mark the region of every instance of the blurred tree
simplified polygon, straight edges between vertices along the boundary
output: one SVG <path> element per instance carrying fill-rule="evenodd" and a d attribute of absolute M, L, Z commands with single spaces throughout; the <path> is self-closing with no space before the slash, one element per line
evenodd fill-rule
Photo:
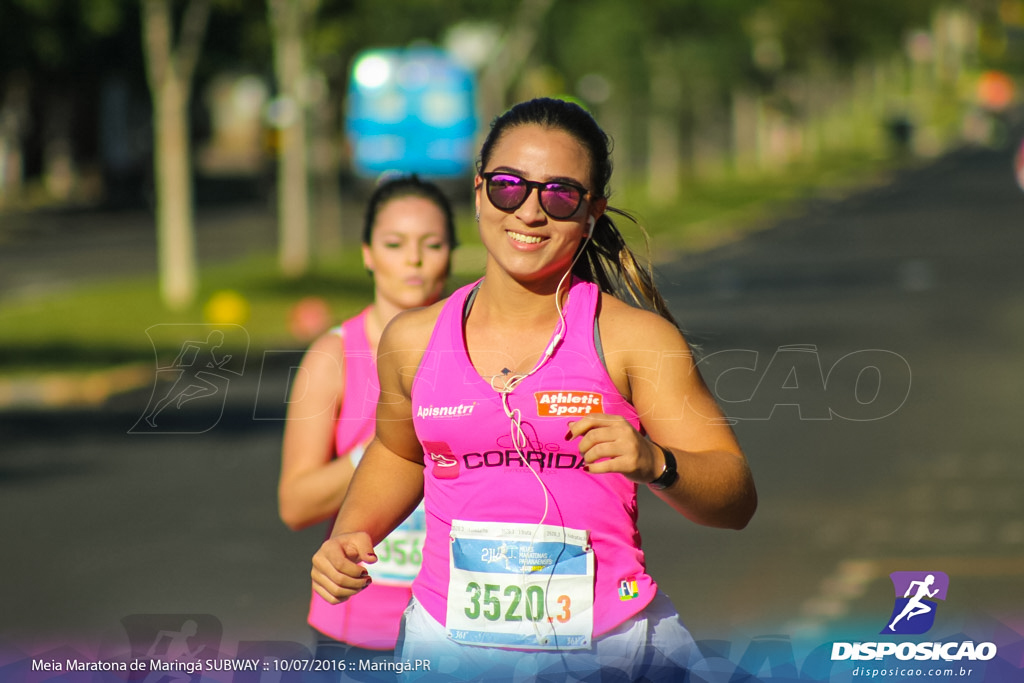
<path fill-rule="evenodd" d="M 494 29 L 478 72 L 484 102 L 480 113 L 487 119 L 516 99 L 538 95 L 573 95 L 586 102 L 616 139 L 616 162 L 632 180 L 646 178 L 656 196 L 668 197 L 687 167 L 700 163 L 701 150 L 718 153 L 736 144 L 735 102 L 747 102 L 747 118 L 756 118 L 768 99 L 788 116 L 800 117 L 799 106 L 785 103 L 797 81 L 808 91 L 820 86 L 819 99 L 828 99 L 829 76 L 903 49 L 910 29 L 925 28 L 938 5 L 963 6 L 1001 21 L 1020 0 L 648 0 L 637 4 L 611 0 L 516 0 L 506 3 L 480 3 L 475 0 L 266 0 L 94 0 L 68 3 L 57 0 L 0 0 L 0 166 L 25 168 L 27 173 L 55 179 L 47 185 L 57 191 L 66 186 L 59 171 L 98 151 L 81 148 L 83 139 L 96 147 L 97 112 L 78 115 L 85 107 L 67 107 L 68 96 L 95 106 L 98 83 L 115 71 L 149 82 L 153 103 L 162 289 L 169 305 L 180 306 L 195 293 L 191 219 L 189 98 L 192 86 L 218 71 L 243 68 L 267 76 L 276 71 L 280 101 L 291 100 L 300 125 L 310 124 L 308 133 L 297 132 L 294 156 L 282 153 L 280 164 L 281 268 L 288 274 L 302 272 L 310 252 L 310 222 L 340 222 L 339 212 L 323 212 L 320 201 L 339 189 L 341 111 L 352 58 L 366 48 L 404 46 L 420 40 L 442 45 L 450 28 L 464 21 Z M 125 46 L 137 51 L 136 12 L 142 15 L 146 75 Z M 199 52 L 207 15 L 218 41 Z M 296 189 L 309 173 L 308 165 L 321 179 L 312 188 Z M 309 95 L 327 93 L 307 109 Z"/>
<path fill-rule="evenodd" d="M 651 199 L 671 202 L 687 159 L 686 148 L 696 121 L 720 122 L 733 84 L 747 77 L 750 46 L 741 20 L 754 4 L 754 0 L 656 0 L 628 5 L 614 0 L 597 0 L 585 4 L 572 0 L 561 0 L 553 9 L 539 45 L 541 59 L 548 59 L 565 77 L 567 88 L 594 109 L 615 139 L 617 164 L 629 178 L 646 178 Z M 608 85 L 595 91 L 587 84 L 604 81 Z M 571 27 L 570 31 L 557 31 L 552 27 Z"/>
<path fill-rule="evenodd" d="M 174 17 L 171 0 L 143 0 L 142 25 L 143 47 L 154 110 L 154 162 L 158 247 L 158 268 L 161 296 L 166 306 L 178 311 L 193 303 L 198 290 L 197 260 L 195 251 L 194 216 L 188 113 L 193 75 L 210 14 L 210 0 L 189 0 L 183 11 L 176 45 L 174 39 Z"/>
<path fill-rule="evenodd" d="M 311 79 L 306 57 L 306 34 L 319 6 L 319 0 L 268 0 L 269 21 L 272 29 L 275 72 L 278 88 L 277 106 L 278 156 L 277 198 L 279 233 L 279 266 L 286 277 L 297 277 L 306 273 L 309 266 L 311 239 L 309 169 L 308 160 L 307 109 Z"/>
<path fill-rule="evenodd" d="M 809 62 L 818 59 L 825 59 L 844 66 L 850 66 L 864 59 L 891 53 L 893 49 L 901 49 L 911 28 L 927 27 L 934 12 L 941 6 L 959 4 L 954 0 L 902 0 L 896 3 L 889 0 L 834 0 L 830 2 L 820 2 L 816 0 L 765 0 L 759 4 L 763 15 L 775 24 L 778 39 L 786 55 L 787 69 L 807 68 Z"/>
<path fill-rule="evenodd" d="M 278 178 L 279 261 L 283 274 L 293 278 L 307 271 L 312 254 L 339 246 L 342 232 L 341 220 L 339 179 L 343 157 L 341 137 L 342 120 L 341 109 L 352 60 L 358 52 L 372 47 L 401 46 L 420 41 L 440 43 L 447 27 L 458 18 L 480 8 L 470 0 L 393 0 L 385 3 L 368 0 L 267 0 L 267 14 L 273 51 L 277 96 L 274 109 L 277 120 Z"/>
<path fill-rule="evenodd" d="M 568 89 L 595 109 L 617 140 L 616 162 L 632 177 L 646 175 L 655 195 L 666 199 L 671 193 L 674 154 L 691 165 L 698 164 L 710 137 L 715 146 L 725 147 L 736 133 L 729 128 L 735 102 L 756 104 L 771 95 L 774 106 L 787 107 L 781 88 L 789 78 L 816 69 L 831 73 L 852 71 L 856 65 L 902 53 L 910 29 L 928 28 L 935 11 L 941 6 L 964 4 L 955 0 L 715 0 L 657 0 L 628 4 L 610 0 L 558 0 L 543 25 L 533 60 L 548 64 L 561 74 Z M 594 83 L 607 83 L 601 88 L 588 87 Z"/>
<path fill-rule="evenodd" d="M 508 99 L 513 85 L 521 78 L 524 68 L 535 52 L 534 46 L 541 37 L 541 31 L 554 0 L 521 0 L 514 17 L 493 49 L 486 65 L 480 72 L 481 110 L 480 114 L 486 121 L 502 113 L 509 103 Z"/>
<path fill-rule="evenodd" d="M 88 3 L 39 2 L 31 0 L 3 0 L 0 4 L 0 194 L 15 198 L 24 190 L 23 183 L 37 183 L 46 198 L 64 202 L 81 190 L 80 162 L 96 152 L 89 146 L 90 140 L 81 133 L 95 123 L 95 118 L 82 111 L 84 103 L 94 101 L 101 74 L 82 66 L 111 61 L 111 55 L 122 53 L 129 42 L 118 38 L 123 12 L 119 0 L 98 0 Z"/>

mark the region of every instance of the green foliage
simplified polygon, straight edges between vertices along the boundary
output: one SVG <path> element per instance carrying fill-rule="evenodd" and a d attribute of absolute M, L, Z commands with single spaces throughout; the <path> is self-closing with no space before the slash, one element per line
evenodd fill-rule
<path fill-rule="evenodd" d="M 324 70 L 332 81 L 345 82 L 353 57 L 362 50 L 378 47 L 403 47 L 415 42 L 424 42 L 440 45 L 450 27 L 459 21 L 467 19 L 478 19 L 506 20 L 515 7 L 513 3 L 482 3 L 471 0 L 390 0 L 383 2 L 376 0 L 322 0 L 310 37 L 310 56 L 317 65 Z"/>
<path fill-rule="evenodd" d="M 93 0 L 82 4 L 82 21 L 91 32 L 101 36 L 107 36 L 112 34 L 122 26 L 125 14 L 124 9 L 118 0 Z"/>
<path fill-rule="evenodd" d="M 88 8 L 82 13 L 78 3 L 68 3 L 57 0 L 5 0 L 0 6 L 0 63 L 6 67 L 0 73 L 1 79 L 10 68 L 49 72 L 71 67 L 84 51 L 90 50 L 96 34 L 107 35 L 117 23 L 116 0 L 102 0 L 93 7 L 92 3 L 82 3 Z M 82 23 L 79 16 L 84 16 L 86 20 Z M 81 30 L 84 22 L 86 30 Z"/>
<path fill-rule="evenodd" d="M 608 103 L 588 102 L 631 157 L 617 156 L 614 185 L 624 188 L 625 208 L 640 210 L 657 243 L 693 248 L 737 229 L 765 210 L 819 191 L 823 180 L 867 176 L 877 171 L 876 160 L 852 158 L 833 169 L 792 167 L 771 177 L 722 177 L 713 182 L 687 178 L 677 203 L 653 209 L 631 199 L 646 197 L 642 158 L 646 152 L 645 127 L 652 108 L 652 85 L 665 78 L 681 88 L 676 123 L 687 133 L 698 115 L 721 117 L 733 92 L 745 88 L 771 93 L 781 78 L 826 65 L 831 69 L 902 51 L 908 30 L 927 27 L 936 7 L 959 4 L 953 0 L 620 0 L 556 0 L 536 24 L 539 33 L 521 75 L 523 82 L 542 73 L 542 82 L 517 91 L 582 96 L 577 85 L 585 75 L 599 74 L 611 85 Z M 16 74 L 47 85 L 78 84 L 118 70 L 142 83 L 139 0 L 0 0 L 0 107 L 8 80 Z M 106 364 L 119 357 L 152 357 L 144 329 L 160 322 L 202 321 L 201 304 L 179 315 L 168 314 L 159 303 L 155 281 L 122 282 L 32 304 L 0 304 L 0 371 L 23 364 L 79 362 Z M 474 0 L 320 0 L 318 14 L 309 29 L 308 54 L 340 100 L 354 54 L 369 47 L 404 46 L 417 41 L 441 44 L 448 30 L 461 21 L 489 23 L 504 31 L 516 25 L 531 0 L 487 4 Z M 280 281 L 272 255 L 204 271 L 200 303 L 225 287 L 241 292 L 251 303 L 250 327 L 255 344 L 292 344 L 286 328 L 288 310 L 303 295 L 325 296 L 339 318 L 369 300 L 369 282 L 357 260 L 319 263 L 309 276 L 294 282 Z M 216 0 L 197 75 L 197 86 L 225 69 L 272 74 L 266 0 Z M 994 3 L 971 3 L 985 10 L 982 55 L 988 64 L 1012 64 L 1010 52 L 985 51 L 1005 37 Z M 464 255 L 474 253 L 474 232 L 470 228 L 462 235 Z M 694 103 L 700 99 L 711 105 L 700 113 Z M 784 94 L 771 101 L 784 109 Z M 173 0 L 179 14 L 186 0 Z"/>
<path fill-rule="evenodd" d="M 644 35 L 646 28 L 643 15 L 635 9 L 643 4 L 615 2 L 611 0 L 601 0 L 591 3 L 569 2 L 556 3 L 551 12 L 550 20 L 543 23 L 544 38 L 538 42 L 539 56 L 545 58 L 566 75 L 570 89 L 583 76 L 589 73 L 599 73 L 609 80 L 627 86 L 616 89 L 616 96 L 627 96 L 629 92 L 645 87 L 646 66 L 638 37 Z"/>
<path fill-rule="evenodd" d="M 645 90 L 651 59 L 668 58 L 682 80 L 713 83 L 723 91 L 744 80 L 756 82 L 761 75 L 752 60 L 755 44 L 765 31 L 780 44 L 784 70 L 800 70 L 816 60 L 845 64 L 899 48 L 909 28 L 925 26 L 940 0 L 651 0 L 631 4 L 615 0 L 556 0 L 539 25 L 541 33 L 532 54 L 531 66 L 549 65 L 570 91 L 584 74 L 601 73 L 613 83 L 616 96 L 635 97 Z M 59 0 L 5 0 L 0 5 L 0 81 L 15 67 L 71 75 L 86 66 L 98 70 L 138 62 L 138 0 L 90 0 L 86 2 L 63 2 Z M 353 55 L 370 47 L 407 45 L 417 40 L 440 44 L 449 28 L 461 21 L 489 22 L 505 30 L 516 22 L 525 2 L 485 3 L 470 0 L 322 0 L 310 31 L 309 55 L 333 83 L 344 83 Z M 265 1 L 219 0 L 215 5 L 200 67 L 200 80 L 216 70 L 235 67 L 270 73 L 270 42 Z M 179 12 L 185 3 L 178 0 L 172 3 Z"/>
<path fill-rule="evenodd" d="M 907 31 L 913 28 L 926 28 L 933 12 L 940 6 L 951 4 L 942 0 L 835 0 L 828 2 L 819 2 L 812 0 L 767 0 L 761 4 L 764 15 L 774 26 L 785 47 L 789 68 L 802 68 L 815 58 L 825 58 L 836 63 L 850 65 L 861 59 L 885 54 L 901 47 Z"/>
<path fill-rule="evenodd" d="M 624 3 L 617 0 L 561 0 L 552 7 L 549 20 L 544 21 L 535 61 L 549 64 L 571 89 L 586 73 L 599 73 L 611 82 L 614 100 L 635 99 L 635 108 L 642 110 L 648 94 L 652 63 L 675 74 L 679 82 L 714 97 L 714 92 L 727 93 L 739 86 L 771 87 L 773 77 L 784 72 L 800 72 L 820 63 L 841 66 L 901 50 L 909 29 L 927 28 L 934 9 L 950 3 L 939 0 L 730 0 L 650 0 L 639 3 Z M 758 50 L 775 50 L 777 63 L 758 63 Z"/>

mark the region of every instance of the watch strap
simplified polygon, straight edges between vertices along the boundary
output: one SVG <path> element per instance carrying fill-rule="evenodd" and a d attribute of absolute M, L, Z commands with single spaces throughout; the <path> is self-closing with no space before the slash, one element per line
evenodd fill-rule
<path fill-rule="evenodd" d="M 664 467 L 660 475 L 654 480 L 647 485 L 655 490 L 663 490 L 673 485 L 679 478 L 675 456 L 672 451 L 658 444 L 655 444 L 661 449 L 664 455 L 665 461 Z"/>

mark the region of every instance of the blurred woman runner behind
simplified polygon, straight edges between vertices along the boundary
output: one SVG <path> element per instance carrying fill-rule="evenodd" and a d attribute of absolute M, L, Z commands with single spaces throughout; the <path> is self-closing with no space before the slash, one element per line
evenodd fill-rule
<path fill-rule="evenodd" d="M 637 485 L 643 485 L 690 521 L 707 526 L 741 529 L 756 509 L 756 491 L 745 456 L 695 366 L 691 352 L 650 277 L 627 247 L 608 213 L 626 215 L 606 205 L 611 169 L 608 137 L 584 109 L 561 100 L 539 99 L 517 105 L 496 119 L 481 149 L 475 193 L 480 235 L 488 255 L 484 277 L 435 305 L 396 316 L 383 336 L 378 357 L 382 392 L 376 434 L 341 509 L 332 534 L 313 558 L 313 589 L 328 601 L 344 601 L 366 589 L 365 570 L 377 560 L 372 547 L 424 497 L 427 525 L 424 559 L 403 624 L 399 661 L 428 660 L 431 671 L 410 670 L 405 677 L 435 680 L 577 680 L 604 674 L 630 680 L 681 680 L 700 655 L 670 600 L 647 572 L 637 524 Z"/>
<path fill-rule="evenodd" d="M 292 388 L 285 427 L 279 491 L 279 514 L 293 531 L 335 517 L 366 445 L 373 436 L 379 390 L 375 356 L 380 336 L 387 323 L 400 311 L 433 303 L 441 298 L 450 266 L 450 256 L 456 242 L 451 206 L 440 188 L 415 176 L 398 176 L 380 182 L 369 199 L 363 227 L 363 260 L 374 281 L 374 302 L 360 313 L 319 337 L 308 349 Z M 315 629 L 318 643 L 317 657 L 342 656 L 355 668 L 359 659 L 391 653 L 396 643 L 401 615 L 409 601 L 411 583 L 420 566 L 424 528 L 423 511 L 418 507 L 378 548 L 382 560 L 371 571 L 376 584 L 343 605 L 332 605 L 313 593 L 307 621 Z"/>

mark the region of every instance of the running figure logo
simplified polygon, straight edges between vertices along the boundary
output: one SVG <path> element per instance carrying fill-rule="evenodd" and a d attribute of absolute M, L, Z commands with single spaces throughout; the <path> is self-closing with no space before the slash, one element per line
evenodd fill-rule
<path fill-rule="evenodd" d="M 518 563 L 519 558 L 518 554 L 519 548 L 515 546 L 510 547 L 504 540 L 497 549 L 492 549 L 483 559 L 486 564 L 497 563 L 501 564 L 506 571 L 512 572 L 516 572 L 520 570 Z"/>
<path fill-rule="evenodd" d="M 181 325 L 156 325 L 146 330 L 156 351 L 158 338 L 166 345 L 165 337 L 170 334 L 181 340 L 179 353 L 169 365 L 161 365 L 158 359 L 156 382 L 145 412 L 129 433 L 199 433 L 210 430 L 220 420 L 231 375 L 241 375 L 249 340 L 245 330 L 237 326 Z M 226 352 L 227 347 L 243 350 L 242 354 Z M 182 410 L 188 404 L 188 414 Z"/>
<path fill-rule="evenodd" d="M 220 620 L 210 614 L 137 614 L 124 617 L 121 621 L 129 642 L 131 660 L 143 660 L 146 665 L 145 670 L 126 679 L 140 683 L 161 683 L 184 682 L 193 683 L 203 680 L 203 661 L 208 658 L 218 658 L 223 630 Z"/>
<path fill-rule="evenodd" d="M 948 588 L 949 578 L 945 573 L 936 571 L 922 572 L 903 571 L 890 574 L 896 597 L 894 607 L 888 623 L 882 634 L 902 634 L 907 635 L 922 634 L 930 630 L 934 623 L 937 607 L 936 599 L 945 600 Z"/>

